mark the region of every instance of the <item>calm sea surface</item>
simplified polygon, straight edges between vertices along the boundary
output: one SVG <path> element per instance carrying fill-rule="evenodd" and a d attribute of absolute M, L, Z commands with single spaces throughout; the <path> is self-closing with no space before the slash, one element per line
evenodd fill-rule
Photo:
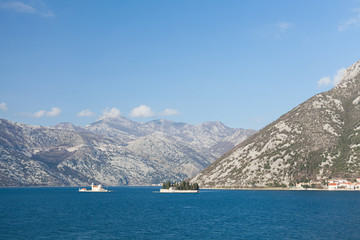
<path fill-rule="evenodd" d="M 10 188 L 0 189 L 0 239 L 313 239 L 360 239 L 360 192 L 289 191 L 204 190 L 197 194 L 160 194 L 152 191 L 159 191 L 159 187 L 114 187 L 109 189 L 115 191 L 110 193 L 79 193 L 77 188 Z"/>

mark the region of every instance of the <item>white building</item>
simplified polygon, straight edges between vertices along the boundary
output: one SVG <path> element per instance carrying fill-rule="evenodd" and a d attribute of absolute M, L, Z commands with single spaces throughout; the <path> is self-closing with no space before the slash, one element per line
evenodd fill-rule
<path fill-rule="evenodd" d="M 333 179 L 328 181 L 328 190 L 360 190 L 360 178 L 357 178 L 355 183 L 353 183 L 347 180 L 341 179 Z"/>
<path fill-rule="evenodd" d="M 338 184 L 336 183 L 331 182 L 329 183 L 328 184 L 328 190 L 337 190 L 338 188 Z"/>

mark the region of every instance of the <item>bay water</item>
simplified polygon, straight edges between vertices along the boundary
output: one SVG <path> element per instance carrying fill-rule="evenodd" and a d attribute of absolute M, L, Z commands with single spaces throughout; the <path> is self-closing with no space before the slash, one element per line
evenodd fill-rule
<path fill-rule="evenodd" d="M 360 239 L 360 192 L 300 191 L 266 191 L 244 190 L 202 190 L 197 194 L 164 194 L 158 192 L 160 187 L 111 187 L 107 189 L 114 191 L 109 193 L 80 193 L 77 188 L 0 188 L 0 239 Z"/>

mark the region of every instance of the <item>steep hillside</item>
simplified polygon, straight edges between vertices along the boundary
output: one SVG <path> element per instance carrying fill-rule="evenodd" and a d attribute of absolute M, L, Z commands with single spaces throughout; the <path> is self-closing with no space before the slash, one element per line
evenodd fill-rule
<path fill-rule="evenodd" d="M 202 187 L 258 187 L 279 185 L 284 184 L 290 186 L 302 181 L 325 181 L 330 178 L 337 177 L 351 178 L 360 177 L 360 62 L 357 62 L 346 70 L 342 80 L 338 85 L 330 91 L 318 94 L 293 109 L 240 144 L 231 151 L 221 157 L 195 177 L 193 181 L 199 182 Z"/>

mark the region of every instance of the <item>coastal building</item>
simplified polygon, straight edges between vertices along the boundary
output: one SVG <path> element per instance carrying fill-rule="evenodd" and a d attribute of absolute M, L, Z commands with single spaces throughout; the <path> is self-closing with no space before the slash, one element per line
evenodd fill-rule
<path fill-rule="evenodd" d="M 353 189 L 353 184 L 350 182 L 343 182 L 339 184 L 338 185 L 338 189 L 344 189 L 349 190 Z"/>
<path fill-rule="evenodd" d="M 338 184 L 336 183 L 328 183 L 328 190 L 337 190 L 338 186 Z"/>
<path fill-rule="evenodd" d="M 360 190 L 360 178 L 357 178 L 355 183 L 352 182 L 344 179 L 333 179 L 328 181 L 328 190 Z"/>

